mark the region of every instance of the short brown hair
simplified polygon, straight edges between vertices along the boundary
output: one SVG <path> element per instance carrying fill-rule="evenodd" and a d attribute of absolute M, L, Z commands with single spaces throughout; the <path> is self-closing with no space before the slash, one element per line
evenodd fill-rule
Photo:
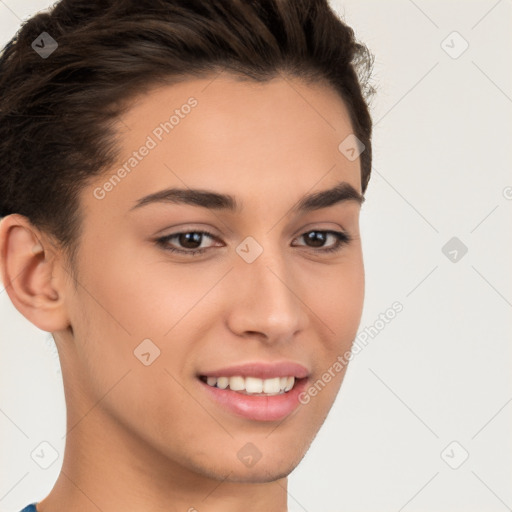
<path fill-rule="evenodd" d="M 78 197 L 83 186 L 115 163 L 118 155 L 114 126 L 116 119 L 129 105 L 134 96 L 155 85 L 205 77 L 226 70 L 242 80 L 267 81 L 283 73 L 311 82 L 329 83 L 340 95 L 348 109 L 354 133 L 366 146 L 361 156 L 361 177 L 363 194 L 370 180 L 372 123 L 367 102 L 374 89 L 368 84 L 374 59 L 365 45 L 356 42 L 353 30 L 340 19 L 324 0 L 62 0 L 48 12 L 42 12 L 27 20 L 4 49 L 0 61 L 0 217 L 13 213 L 24 215 L 37 227 L 54 236 L 65 250 L 73 267 L 81 223 Z M 31 46 L 44 31 L 58 43 L 58 48 L 45 59 Z"/>

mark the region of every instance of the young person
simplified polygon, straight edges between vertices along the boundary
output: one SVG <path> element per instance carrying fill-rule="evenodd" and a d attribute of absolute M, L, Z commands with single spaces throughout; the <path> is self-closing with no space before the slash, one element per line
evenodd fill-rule
<path fill-rule="evenodd" d="M 364 270 L 358 219 L 371 171 L 371 119 L 368 107 L 371 55 L 324 0 L 199 1 L 185 0 L 61 0 L 49 11 L 30 18 L 3 51 L 0 63 L 0 246 L 2 282 L 13 304 L 34 326 L 52 333 L 59 351 L 67 408 L 67 433 L 61 473 L 49 495 L 24 510 L 40 512 L 79 511 L 287 511 L 287 477 L 300 462 L 325 419 L 339 391 L 364 304 Z"/>

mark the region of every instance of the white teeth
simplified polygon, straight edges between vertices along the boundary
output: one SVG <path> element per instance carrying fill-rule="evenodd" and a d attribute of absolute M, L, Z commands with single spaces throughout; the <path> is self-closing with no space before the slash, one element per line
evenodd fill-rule
<path fill-rule="evenodd" d="M 275 395 L 287 392 L 293 388 L 295 381 L 295 376 L 290 376 L 278 377 L 266 379 L 262 379 L 253 377 L 231 376 L 233 377 L 206 377 L 206 383 L 211 386 L 225 389 L 229 386 L 229 389 L 246 394 L 258 394 Z"/>
<path fill-rule="evenodd" d="M 279 393 L 280 389 L 280 379 L 281 378 L 277 377 L 276 378 L 266 379 L 263 382 L 263 392 L 265 393 L 269 393 L 273 394 L 275 393 Z"/>
<path fill-rule="evenodd" d="M 240 376 L 234 376 L 229 379 L 229 385 L 230 389 L 235 391 L 244 390 L 245 388 L 245 384 L 244 379 Z"/>
<path fill-rule="evenodd" d="M 295 377 L 288 377 L 287 379 L 287 383 L 285 388 L 284 389 L 285 392 L 289 391 L 293 387 L 295 379 L 293 378 Z"/>
<path fill-rule="evenodd" d="M 259 378 L 250 377 L 246 377 L 245 380 L 245 390 L 249 393 L 261 393 L 263 390 L 263 380 Z"/>
<path fill-rule="evenodd" d="M 218 387 L 222 389 L 228 388 L 227 387 L 229 383 L 229 378 L 227 377 L 219 377 L 217 380 L 217 387 Z"/>

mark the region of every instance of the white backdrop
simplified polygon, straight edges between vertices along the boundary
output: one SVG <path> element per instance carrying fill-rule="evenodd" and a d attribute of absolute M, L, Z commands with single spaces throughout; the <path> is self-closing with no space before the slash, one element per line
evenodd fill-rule
<path fill-rule="evenodd" d="M 334 407 L 302 463 L 289 478 L 289 512 L 363 511 L 396 512 L 430 511 L 499 512 L 512 508 L 512 388 L 511 355 L 512 265 L 511 220 L 512 200 L 511 147 L 512 143 L 511 0 L 448 1 L 444 0 L 346 0 L 331 2 L 376 56 L 374 80 L 378 90 L 371 109 L 374 120 L 374 168 L 361 215 L 366 274 L 366 298 L 360 332 L 367 331 L 369 342 L 353 359 Z M 30 453 L 45 439 L 61 454 L 64 448 L 65 408 L 59 362 L 50 334 L 33 327 L 13 306 L 0 285 L 0 512 L 16 512 L 30 502 L 42 499 L 51 490 L 60 470 L 62 456 L 45 471 L 34 462 Z M 0 0 L 0 45 L 7 43 L 23 20 L 54 3 L 46 0 Z M 378 318 L 398 300 L 404 309 L 383 327 Z"/>

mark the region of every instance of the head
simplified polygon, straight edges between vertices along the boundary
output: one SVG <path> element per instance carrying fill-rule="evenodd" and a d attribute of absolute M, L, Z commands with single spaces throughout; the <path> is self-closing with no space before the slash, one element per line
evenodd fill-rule
<path fill-rule="evenodd" d="M 266 482 L 286 476 L 301 460 L 333 404 L 347 368 L 333 369 L 337 360 L 350 349 L 360 322 L 364 295 L 364 272 L 358 219 L 371 171 L 371 120 L 367 104 L 371 58 L 367 50 L 324 1 L 196 2 L 191 0 L 111 1 L 62 0 L 50 11 L 29 19 L 4 51 L 0 63 L 0 235 L 3 283 L 15 307 L 34 325 L 53 334 L 61 360 L 68 411 L 68 430 L 79 421 L 83 430 L 97 428 L 83 415 L 92 406 L 108 432 L 119 431 L 142 453 L 191 473 L 240 482 Z M 296 380 L 304 392 L 321 379 L 325 385 L 281 418 L 264 409 L 253 419 L 220 404 L 207 389 L 206 375 L 235 364 L 292 362 L 302 365 L 308 374 Z M 59 46 L 44 59 L 31 45 L 45 31 Z M 245 464 L 244 449 L 257 463 Z"/>

